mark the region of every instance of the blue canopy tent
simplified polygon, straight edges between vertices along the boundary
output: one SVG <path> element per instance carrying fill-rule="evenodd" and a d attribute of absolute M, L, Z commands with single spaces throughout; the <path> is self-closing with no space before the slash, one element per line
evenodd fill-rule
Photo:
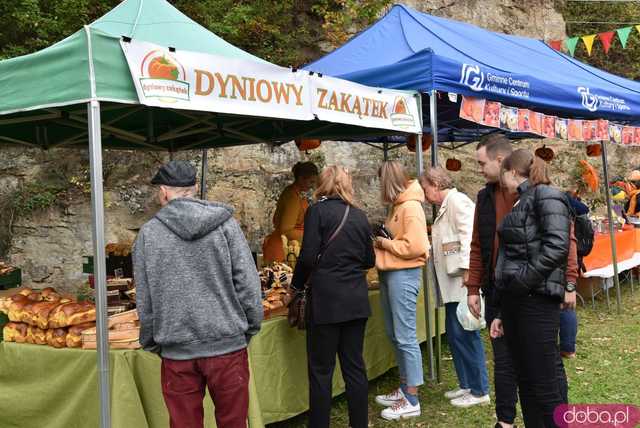
<path fill-rule="evenodd" d="M 623 122 L 638 121 L 640 117 L 640 83 L 617 76 L 585 64 L 555 50 L 539 40 L 492 32 L 470 24 L 424 14 L 403 5 L 396 5 L 383 18 L 336 50 L 303 68 L 308 70 L 374 86 L 418 90 L 425 93 L 437 91 L 480 97 L 518 107 L 527 107 L 543 113 L 574 118 L 599 118 Z"/>
<path fill-rule="evenodd" d="M 510 106 L 528 108 L 545 114 L 578 119 L 605 119 L 625 123 L 636 123 L 640 121 L 640 83 L 611 74 L 583 63 L 548 46 L 540 40 L 492 32 L 473 25 L 425 14 L 403 5 L 395 5 L 387 14 L 371 26 L 334 51 L 303 68 L 309 71 L 337 77 L 372 86 L 416 90 L 429 95 L 428 105 L 423 106 L 425 130 L 433 135 L 431 158 L 432 165 L 437 165 L 438 146 L 453 148 L 475 141 L 481 136 L 495 130 L 459 118 L 460 101 L 458 96 L 442 96 L 446 93 L 472 96 L 500 102 Z M 608 173 L 605 143 L 601 142 L 611 235 L 614 236 L 608 180 Z M 621 308 L 615 242 L 612 238 L 612 248 L 617 295 L 618 312 Z M 511 133 L 510 138 L 540 138 L 531 134 Z M 370 141 L 385 142 L 385 150 L 392 139 L 377 138 Z M 434 368 L 429 347 L 430 369 Z"/>

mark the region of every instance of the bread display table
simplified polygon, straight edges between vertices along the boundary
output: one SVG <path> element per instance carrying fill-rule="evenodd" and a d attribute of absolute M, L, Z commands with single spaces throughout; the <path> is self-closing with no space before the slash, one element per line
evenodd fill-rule
<path fill-rule="evenodd" d="M 5 428 L 90 428 L 98 426 L 99 400 L 95 350 L 57 349 L 43 346 L 2 342 L 0 346 L 0 427 Z M 251 372 L 249 422 L 251 428 L 262 427 L 266 424 L 287 419 L 308 410 L 308 391 L 305 340 L 304 332 L 290 328 L 285 318 L 276 318 L 264 322 L 260 333 L 252 340 L 249 350 Z M 156 355 L 143 351 L 111 350 L 110 355 L 112 428 L 165 428 L 169 425 L 160 385 L 160 360 Z M 368 377 L 372 379 L 379 376 L 395 365 L 394 353 L 384 331 L 379 290 L 368 293 L 373 313 L 367 325 L 364 351 Z M 424 302 L 421 292 L 417 322 L 420 342 L 426 340 Z M 213 407 L 208 396 L 205 402 L 206 428 L 214 427 Z M 334 378 L 333 395 L 344 393 L 344 384 L 337 368 Z"/>

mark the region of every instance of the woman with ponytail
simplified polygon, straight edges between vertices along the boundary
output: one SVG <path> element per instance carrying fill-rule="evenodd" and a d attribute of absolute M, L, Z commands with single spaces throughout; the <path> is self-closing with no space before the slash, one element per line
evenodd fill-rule
<path fill-rule="evenodd" d="M 491 325 L 491 335 L 495 338 L 504 334 L 515 363 L 524 422 L 526 427 L 556 427 L 554 420 L 554 410 L 558 405 L 566 403 L 566 377 L 559 353 L 558 338 L 561 305 L 565 299 L 565 294 L 571 295 L 566 278 L 571 242 L 571 226 L 572 218 L 570 204 L 564 193 L 550 186 L 550 181 L 546 163 L 527 150 L 517 150 L 503 161 L 501 175 L 502 184 L 519 197 L 512 210 L 504 219 L 498 230 L 500 244 L 496 272 L 496 287 L 500 302 L 501 314 Z"/>

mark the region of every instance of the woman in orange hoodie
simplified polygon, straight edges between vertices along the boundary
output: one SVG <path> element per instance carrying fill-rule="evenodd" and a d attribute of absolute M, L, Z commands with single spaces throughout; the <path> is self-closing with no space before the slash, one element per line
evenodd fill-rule
<path fill-rule="evenodd" d="M 378 236 L 374 244 L 376 248 L 376 266 L 379 272 L 382 308 L 385 322 L 385 329 L 394 347 L 400 375 L 400 388 L 388 394 L 377 396 L 375 402 L 388 407 L 380 414 L 384 419 L 391 420 L 404 419 L 420 415 L 420 405 L 418 399 L 418 386 L 424 384 L 421 352 L 417 338 L 416 325 L 416 312 L 417 300 L 421 284 L 422 268 L 426 262 L 429 250 L 429 245 L 425 213 L 423 209 L 424 193 L 418 182 L 410 180 L 402 164 L 396 160 L 383 163 L 379 171 L 381 186 L 382 200 L 389 208 L 389 215 L 384 223 L 388 237 Z"/>

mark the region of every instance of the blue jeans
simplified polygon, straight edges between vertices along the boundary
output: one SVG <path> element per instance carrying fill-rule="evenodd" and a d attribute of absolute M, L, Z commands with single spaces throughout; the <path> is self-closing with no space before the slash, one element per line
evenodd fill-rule
<path fill-rule="evenodd" d="M 421 283 L 421 268 L 414 268 L 392 271 L 383 271 L 379 272 L 381 300 L 386 332 L 395 350 L 401 381 L 411 388 L 424 384 L 422 359 L 421 352 L 417 337 L 416 324 L 416 306 Z"/>
<path fill-rule="evenodd" d="M 456 313 L 458 302 L 454 302 L 445 304 L 446 316 L 446 333 L 459 383 L 460 388 L 465 389 L 470 389 L 472 394 L 476 396 L 483 396 L 489 393 L 488 374 L 486 365 L 484 349 L 479 331 L 468 331 L 464 329 L 458 320 Z"/>
<path fill-rule="evenodd" d="M 560 342 L 560 351 L 563 352 L 572 353 L 576 352 L 576 340 L 578 328 L 578 323 L 576 311 L 574 310 L 565 309 L 560 312 L 560 328 L 559 332 Z"/>

